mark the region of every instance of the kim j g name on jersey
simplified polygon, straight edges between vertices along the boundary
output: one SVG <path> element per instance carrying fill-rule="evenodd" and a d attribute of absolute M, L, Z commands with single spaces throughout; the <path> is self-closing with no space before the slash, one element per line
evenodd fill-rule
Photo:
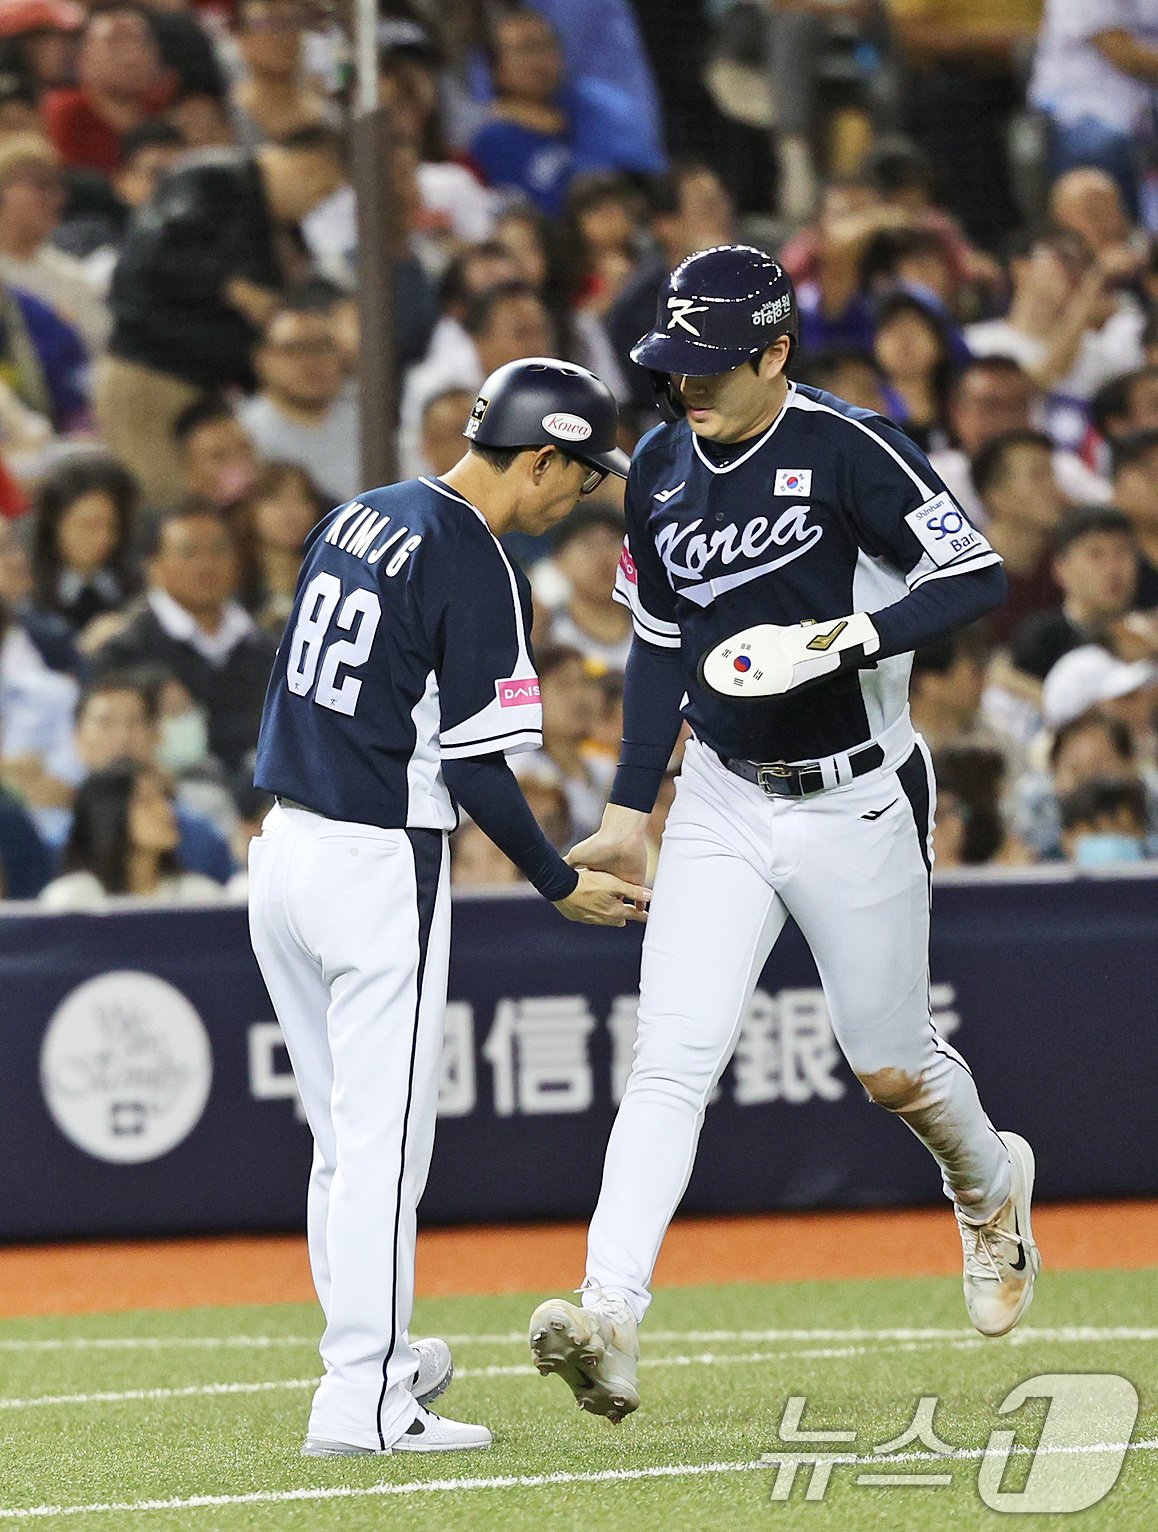
<path fill-rule="evenodd" d="M 377 566 L 386 555 L 391 555 L 382 572 L 391 577 L 398 574 L 422 541 L 421 534 L 407 535 L 409 529 L 404 525 L 393 529 L 393 519 L 388 513 L 375 511 L 355 499 L 349 506 L 339 512 L 325 536 L 325 542 L 365 561 L 369 566 Z"/>

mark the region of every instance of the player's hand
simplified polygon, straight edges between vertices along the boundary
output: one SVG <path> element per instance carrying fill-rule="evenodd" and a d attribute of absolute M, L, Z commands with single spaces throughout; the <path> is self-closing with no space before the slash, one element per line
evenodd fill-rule
<path fill-rule="evenodd" d="M 599 831 L 576 845 L 566 854 L 565 860 L 572 866 L 599 870 L 636 884 L 644 884 L 648 858 L 646 838 L 647 816 L 643 813 L 616 805 L 607 805 Z"/>
<path fill-rule="evenodd" d="M 630 883 L 607 873 L 586 868 L 579 868 L 579 884 L 571 895 L 555 903 L 555 908 L 568 919 L 589 924 L 623 927 L 628 921 L 645 922 L 650 890 L 640 884 Z"/>

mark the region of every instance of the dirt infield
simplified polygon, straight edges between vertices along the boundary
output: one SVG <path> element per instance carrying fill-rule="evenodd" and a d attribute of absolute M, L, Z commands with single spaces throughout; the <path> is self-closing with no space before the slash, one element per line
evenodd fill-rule
<path fill-rule="evenodd" d="M 293 1235 L 0 1248 L 0 1317 L 161 1308 L 310 1301 L 313 1297 L 304 1240 Z M 769 1282 L 809 1279 L 950 1274 L 959 1270 L 960 1244 L 948 1209 L 789 1214 L 676 1221 L 669 1234 L 657 1269 L 657 1286 L 680 1286 L 719 1282 Z M 420 1297 L 572 1289 L 582 1277 L 585 1229 L 580 1225 L 557 1225 L 431 1230 L 420 1236 L 417 1277 Z M 1035 1231 L 1047 1265 L 1056 1269 L 1138 1268 L 1158 1264 L 1158 1200 L 1035 1207 Z"/>

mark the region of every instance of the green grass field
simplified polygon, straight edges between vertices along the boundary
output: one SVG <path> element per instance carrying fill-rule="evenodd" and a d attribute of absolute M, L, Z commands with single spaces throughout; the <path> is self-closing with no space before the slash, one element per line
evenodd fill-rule
<path fill-rule="evenodd" d="M 403 1528 L 716 1529 L 967 1529 L 1003 1526 L 1158 1529 L 1158 1269 L 1144 1272 L 1045 1273 L 1026 1324 L 1007 1341 L 983 1341 L 967 1328 L 957 1281 L 923 1279 L 666 1290 L 659 1294 L 645 1328 L 642 1410 L 617 1429 L 580 1413 L 560 1380 L 539 1378 L 529 1366 L 523 1333 L 534 1298 L 513 1296 L 424 1302 L 414 1333 L 445 1333 L 454 1345 L 459 1377 L 441 1405 L 447 1414 L 489 1423 L 496 1438 L 492 1451 L 434 1457 L 305 1461 L 298 1454 L 316 1362 L 317 1313 L 307 1307 L 235 1308 L 6 1322 L 0 1326 L 0 1525 L 134 1532 Z M 1098 1505 L 1067 1516 L 1009 1515 L 988 1509 L 978 1494 L 979 1450 L 996 1427 L 1014 1429 L 1023 1448 L 1037 1444 L 1048 1405 L 1042 1398 L 999 1420 L 997 1407 L 1015 1385 L 1039 1374 L 1116 1372 L 1134 1383 L 1142 1403 L 1118 1483 Z M 804 1499 L 812 1470 L 800 1469 L 788 1500 L 772 1499 L 775 1471 L 760 1460 L 775 1449 L 834 1451 L 871 1459 L 873 1447 L 906 1431 L 922 1396 L 938 1396 L 934 1427 L 943 1440 L 973 1455 L 939 1462 L 919 1443 L 896 1454 L 894 1476 L 951 1470 L 949 1486 L 857 1484 L 858 1474 L 889 1469 L 888 1461 L 837 1464 L 821 1502 Z M 800 1429 L 856 1430 L 855 1442 L 788 1449 L 777 1438 L 788 1397 L 807 1396 Z M 1071 1467 L 1106 1461 L 1104 1446 L 1120 1439 L 1093 1414 L 1084 1452 L 1054 1452 Z M 1001 1488 L 1024 1486 L 1032 1459 L 1011 1454 Z"/>

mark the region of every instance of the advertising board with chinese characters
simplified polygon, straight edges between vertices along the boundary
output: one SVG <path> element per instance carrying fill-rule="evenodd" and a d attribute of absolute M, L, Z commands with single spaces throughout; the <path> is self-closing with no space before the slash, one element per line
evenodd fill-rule
<path fill-rule="evenodd" d="M 13 1171 L 0 1182 L 0 1239 L 302 1227 L 310 1144 L 280 1033 L 249 947 L 245 910 L 221 909 L 0 917 L 0 1017 L 6 1060 L 0 1079 L 0 1151 Z M 1039 1196 L 1066 1198 L 1158 1193 L 1158 1138 L 1138 1130 L 1149 1121 L 1158 1060 L 1152 977 L 1158 969 L 1158 883 L 1153 879 L 1058 879 L 943 886 L 936 889 L 930 1003 L 937 1028 L 966 1052 L 994 1121 L 1025 1133 L 1036 1146 Z M 607 1136 L 632 1062 L 640 932 L 570 925 L 537 898 L 465 899 L 457 904 L 437 1143 L 422 1215 L 427 1222 L 586 1217 L 596 1198 Z M 836 1048 L 818 977 L 798 932 L 788 930 L 766 967 L 708 1114 L 685 1212 L 936 1203 L 941 1194 L 934 1166 L 900 1121 L 870 1104 Z"/>

